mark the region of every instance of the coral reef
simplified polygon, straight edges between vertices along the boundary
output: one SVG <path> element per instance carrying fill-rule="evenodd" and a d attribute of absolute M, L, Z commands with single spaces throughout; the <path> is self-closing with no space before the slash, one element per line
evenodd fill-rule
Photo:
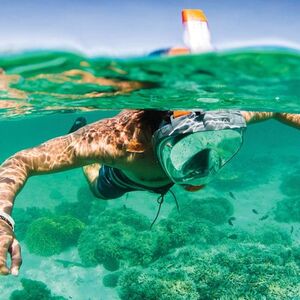
<path fill-rule="evenodd" d="M 130 209 L 123 208 L 107 210 L 100 214 L 93 224 L 86 227 L 79 238 L 78 245 L 79 254 L 83 263 L 87 266 L 94 266 L 102 263 L 107 270 L 114 271 L 118 269 L 121 263 L 131 265 L 139 265 L 146 266 L 160 257 L 167 254 L 173 248 L 180 247 L 189 243 L 194 243 L 205 246 L 211 244 L 216 244 L 222 239 L 223 234 L 215 228 L 212 223 L 204 219 L 186 220 L 180 217 L 174 218 L 171 217 L 160 222 L 151 230 L 149 230 L 150 222 L 146 217 Z"/>
<path fill-rule="evenodd" d="M 124 271 L 118 281 L 119 294 L 122 299 L 200 299 L 264 299 L 289 299 L 300 295 L 299 268 L 293 259 L 291 249 L 278 244 L 273 245 L 269 247 L 261 244 L 245 243 L 229 243 L 225 245 L 215 246 L 208 250 L 203 250 L 190 246 L 158 260 L 146 269 L 136 268 L 130 268 Z"/>
<path fill-rule="evenodd" d="M 36 254 L 43 256 L 50 256 L 56 254 L 58 254 L 69 247 L 76 245 L 78 239 L 80 234 L 85 226 L 81 221 L 73 217 L 69 216 L 58 216 L 56 217 L 43 217 L 36 220 L 32 222 L 29 226 L 25 236 L 25 242 L 30 252 Z"/>
<path fill-rule="evenodd" d="M 191 219 L 187 219 L 180 215 L 175 219 L 175 215 L 166 219 L 161 220 L 154 229 L 154 233 L 157 235 L 158 243 L 158 249 L 164 249 L 161 253 L 167 253 L 169 249 L 174 248 L 181 247 L 187 244 L 195 244 L 204 246 L 217 244 L 225 237 L 223 233 L 216 228 L 214 224 L 204 219 L 197 219 L 199 218 Z"/>
<path fill-rule="evenodd" d="M 257 243 L 268 246 L 268 245 L 279 244 L 286 246 L 291 246 L 292 244 L 291 234 L 290 234 L 289 230 L 281 228 L 279 225 L 272 223 L 270 224 L 265 224 L 258 226 L 254 226 L 250 229 L 246 231 L 238 228 L 222 228 L 222 233 L 224 237 L 222 243 L 234 241 L 237 243 Z"/>
<path fill-rule="evenodd" d="M 269 224 L 269 225 L 260 226 L 256 228 L 254 233 L 253 233 L 251 238 L 252 242 L 256 241 L 255 242 L 263 244 L 269 246 L 267 245 L 280 244 L 286 246 L 290 246 L 292 243 L 292 241 L 290 233 L 285 229 L 284 229 L 277 225 L 273 224 Z"/>
<path fill-rule="evenodd" d="M 118 283 L 120 287 L 119 290 L 119 295 L 121 299 L 141 300 L 139 299 L 147 300 L 151 299 L 152 300 L 199 300 L 199 294 L 194 283 L 184 272 L 184 270 L 173 270 L 168 272 L 153 267 L 148 270 L 144 270 L 138 267 L 134 267 L 124 272 L 119 279 Z"/>
<path fill-rule="evenodd" d="M 97 215 L 105 209 L 107 205 L 107 201 L 100 201 L 94 197 L 88 187 L 81 187 L 78 191 L 77 197 L 79 201 L 73 202 L 64 202 L 55 207 L 54 213 L 47 209 L 43 208 L 34 207 L 30 207 L 25 209 L 21 208 L 14 208 L 12 217 L 14 218 L 16 225 L 15 229 L 15 233 L 19 241 L 21 241 L 25 238 L 27 230 L 31 223 L 42 217 L 53 218 L 68 216 L 72 218 L 75 218 L 86 224 L 88 224 L 91 217 Z M 52 197 L 57 197 L 61 194 L 57 192 L 51 192 Z"/>
<path fill-rule="evenodd" d="M 275 220 L 279 222 L 300 222 L 300 198 L 299 193 L 298 191 L 298 195 L 294 197 L 286 198 L 278 202 L 274 213 L 275 215 Z"/>
<path fill-rule="evenodd" d="M 113 288 L 117 286 L 119 278 L 121 274 L 120 272 L 115 272 L 108 274 L 104 276 L 102 281 L 104 286 L 106 287 L 110 287 Z"/>
<path fill-rule="evenodd" d="M 78 245 L 79 254 L 83 263 L 87 266 L 94 266 L 98 264 L 103 264 L 109 270 L 113 271 L 119 268 L 120 259 L 131 264 L 146 264 L 152 261 L 155 251 L 156 244 L 151 231 L 149 231 L 150 222 L 146 217 L 137 213 L 130 209 L 121 208 L 117 209 L 106 210 L 97 217 L 91 225 L 86 227 L 79 238 Z"/>
<path fill-rule="evenodd" d="M 51 216 L 52 215 L 51 211 L 46 209 L 34 207 L 30 207 L 25 209 L 19 208 L 15 208 L 14 207 L 12 216 L 14 219 L 16 224 L 15 229 L 15 233 L 19 241 L 23 240 L 25 237 L 28 227 L 32 222 L 41 217 Z"/>
<path fill-rule="evenodd" d="M 205 197 L 207 198 L 194 199 L 187 204 L 184 205 L 180 210 L 179 215 L 183 217 L 184 219 L 188 220 L 192 220 L 205 219 L 215 224 L 224 224 L 233 213 L 233 207 L 231 203 L 228 199 L 220 197 L 221 198 L 211 197 Z M 177 219 L 179 213 L 174 209 L 169 216 Z"/>
<path fill-rule="evenodd" d="M 296 171 L 296 172 L 286 175 L 280 186 L 281 192 L 286 195 L 289 196 L 294 197 L 299 196 L 300 192 L 300 171 Z"/>
<path fill-rule="evenodd" d="M 300 268 L 300 245 L 298 245 L 293 247 L 292 248 L 292 253 L 295 261 L 299 268 Z"/>
<path fill-rule="evenodd" d="M 23 288 L 23 290 L 17 290 L 13 291 L 10 297 L 10 300 L 66 300 L 66 298 L 59 296 L 53 296 L 51 292 L 44 283 L 40 281 L 36 281 L 24 278 L 21 281 Z"/>

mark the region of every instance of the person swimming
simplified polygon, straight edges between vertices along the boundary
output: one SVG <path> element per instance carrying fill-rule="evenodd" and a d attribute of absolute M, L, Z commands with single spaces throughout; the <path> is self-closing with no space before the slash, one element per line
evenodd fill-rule
<path fill-rule="evenodd" d="M 244 129 L 246 124 L 273 118 L 277 119 L 300 129 L 300 114 L 284 114 L 265 112 L 226 111 L 204 112 L 190 112 L 184 116 L 175 119 L 174 112 L 166 111 L 142 110 L 124 110 L 115 117 L 101 120 L 83 127 L 69 134 L 52 139 L 38 146 L 20 151 L 5 160 L 0 168 L 0 274 L 5 275 L 10 274 L 17 275 L 22 262 L 20 245 L 13 231 L 14 227 L 14 222 L 11 216 L 15 198 L 30 176 L 56 172 L 78 167 L 83 167 L 87 179 L 95 195 L 103 199 L 114 198 L 124 192 L 129 192 L 133 190 L 147 190 L 158 193 L 162 193 L 174 184 L 179 184 L 185 187 L 198 187 L 209 182 L 222 166 L 227 163 L 240 147 Z M 125 184 L 125 190 L 120 190 L 120 181 L 116 182 L 116 174 Z M 12 261 L 9 268 L 6 263 L 8 252 Z M 129 191 L 129 183 L 134 183 Z"/>
<path fill-rule="evenodd" d="M 0 167 L 0 275 L 18 275 L 22 262 L 20 245 L 14 233 L 14 221 L 11 216 L 15 198 L 30 176 L 67 170 L 73 168 L 82 167 L 87 180 L 95 196 L 105 200 L 118 198 L 128 192 L 139 190 L 148 191 L 159 194 L 158 201 L 161 205 L 163 195 L 175 184 L 181 185 L 188 191 L 195 191 L 203 188 L 218 172 L 239 150 L 243 141 L 243 134 L 247 124 L 274 118 L 300 129 L 300 114 L 283 114 L 267 112 L 252 112 L 228 110 L 208 111 L 194 111 L 184 112 L 145 110 L 125 110 L 113 118 L 105 119 L 86 125 L 84 119 L 76 120 L 71 129 L 69 134 L 52 139 L 38 146 L 20 151 L 5 160 Z M 187 27 L 186 36 L 190 45 L 190 49 L 183 48 L 171 49 L 167 54 L 182 54 L 210 50 L 210 38 L 205 15 L 202 11 L 186 10 L 183 14 L 183 21 Z M 7 253 L 11 258 L 11 266 L 7 266 Z"/>
<path fill-rule="evenodd" d="M 163 195 L 167 192 L 174 183 L 180 184 L 186 188 L 193 186 L 193 190 L 199 189 L 212 179 L 215 174 L 237 153 L 243 142 L 243 131 L 247 127 L 244 119 L 239 111 L 225 110 L 205 112 L 203 111 L 181 113 L 178 117 L 178 112 L 167 112 L 159 127 L 154 132 L 152 138 L 153 147 L 156 158 L 162 168 L 172 182 L 157 187 L 147 186 L 131 179 L 119 169 L 105 165 L 99 166 L 92 166 L 95 168 L 94 172 L 99 172 L 97 180 L 90 180 L 92 189 L 96 197 L 104 199 L 112 199 L 117 198 L 128 192 L 140 190 L 153 192 Z M 88 167 L 85 171 L 88 180 L 92 168 Z M 81 121 L 83 125 L 86 124 L 79 118 L 74 124 Z"/>

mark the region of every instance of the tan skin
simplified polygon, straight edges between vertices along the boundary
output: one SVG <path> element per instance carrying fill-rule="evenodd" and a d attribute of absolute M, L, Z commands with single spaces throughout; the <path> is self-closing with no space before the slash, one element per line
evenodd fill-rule
<path fill-rule="evenodd" d="M 159 187 L 171 182 L 155 158 L 151 140 L 152 134 L 149 124 L 142 122 L 143 110 L 125 110 L 113 118 L 101 120 L 86 126 L 70 134 L 52 139 L 36 147 L 20 151 L 6 160 L 0 167 L 0 211 L 11 214 L 15 198 L 20 191 L 29 177 L 35 175 L 58 172 L 77 167 L 83 167 L 87 178 L 92 188 L 98 176 L 98 171 L 101 164 L 121 169 L 128 177 L 137 182 L 150 187 Z M 12 274 L 17 276 L 22 262 L 20 245 L 10 227 L 6 222 L 0 219 L 0 274 L 5 275 Z M 241 112 L 248 123 L 274 118 L 300 129 L 300 115 L 294 114 L 280 114 L 260 112 Z M 10 268 L 6 263 L 8 253 L 11 257 L 12 261 Z M 146 173 L 145 170 L 152 170 Z"/>

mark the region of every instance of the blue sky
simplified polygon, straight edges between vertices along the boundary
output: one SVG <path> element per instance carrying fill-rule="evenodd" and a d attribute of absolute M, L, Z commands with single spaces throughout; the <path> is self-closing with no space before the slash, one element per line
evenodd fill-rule
<path fill-rule="evenodd" d="M 276 43 L 285 43 L 296 46 L 300 44 L 300 0 L 208 0 L 204 1 L 186 0 L 132 0 L 128 1 L 114 0 L 105 1 L 101 0 L 51 0 L 47 1 L 35 0 L 0 0 L 0 49 L 11 50 L 26 48 L 65 48 L 81 50 L 89 54 L 123 55 L 132 54 L 142 54 L 158 48 L 182 44 L 181 8 L 199 8 L 204 10 L 208 18 L 214 45 L 219 48 L 234 46 L 241 44 Z"/>

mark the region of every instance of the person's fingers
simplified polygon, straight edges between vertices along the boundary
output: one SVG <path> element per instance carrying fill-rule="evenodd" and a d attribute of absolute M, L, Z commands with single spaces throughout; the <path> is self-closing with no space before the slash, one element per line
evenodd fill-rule
<path fill-rule="evenodd" d="M 10 274 L 10 272 L 8 268 L 4 265 L 2 266 L 0 266 L 0 275 L 6 275 Z"/>
<path fill-rule="evenodd" d="M 11 255 L 11 274 L 15 276 L 16 276 L 19 274 L 19 270 L 22 264 L 22 261 L 21 248 L 19 243 L 15 238 L 10 248 L 9 247 L 9 251 Z"/>
<path fill-rule="evenodd" d="M 7 266 L 6 262 L 7 258 L 7 253 L 10 246 L 12 242 L 13 238 L 13 237 L 9 235 L 4 233 L 5 234 L 0 235 L 0 275 L 7 275 L 11 272 L 10 271 Z"/>

